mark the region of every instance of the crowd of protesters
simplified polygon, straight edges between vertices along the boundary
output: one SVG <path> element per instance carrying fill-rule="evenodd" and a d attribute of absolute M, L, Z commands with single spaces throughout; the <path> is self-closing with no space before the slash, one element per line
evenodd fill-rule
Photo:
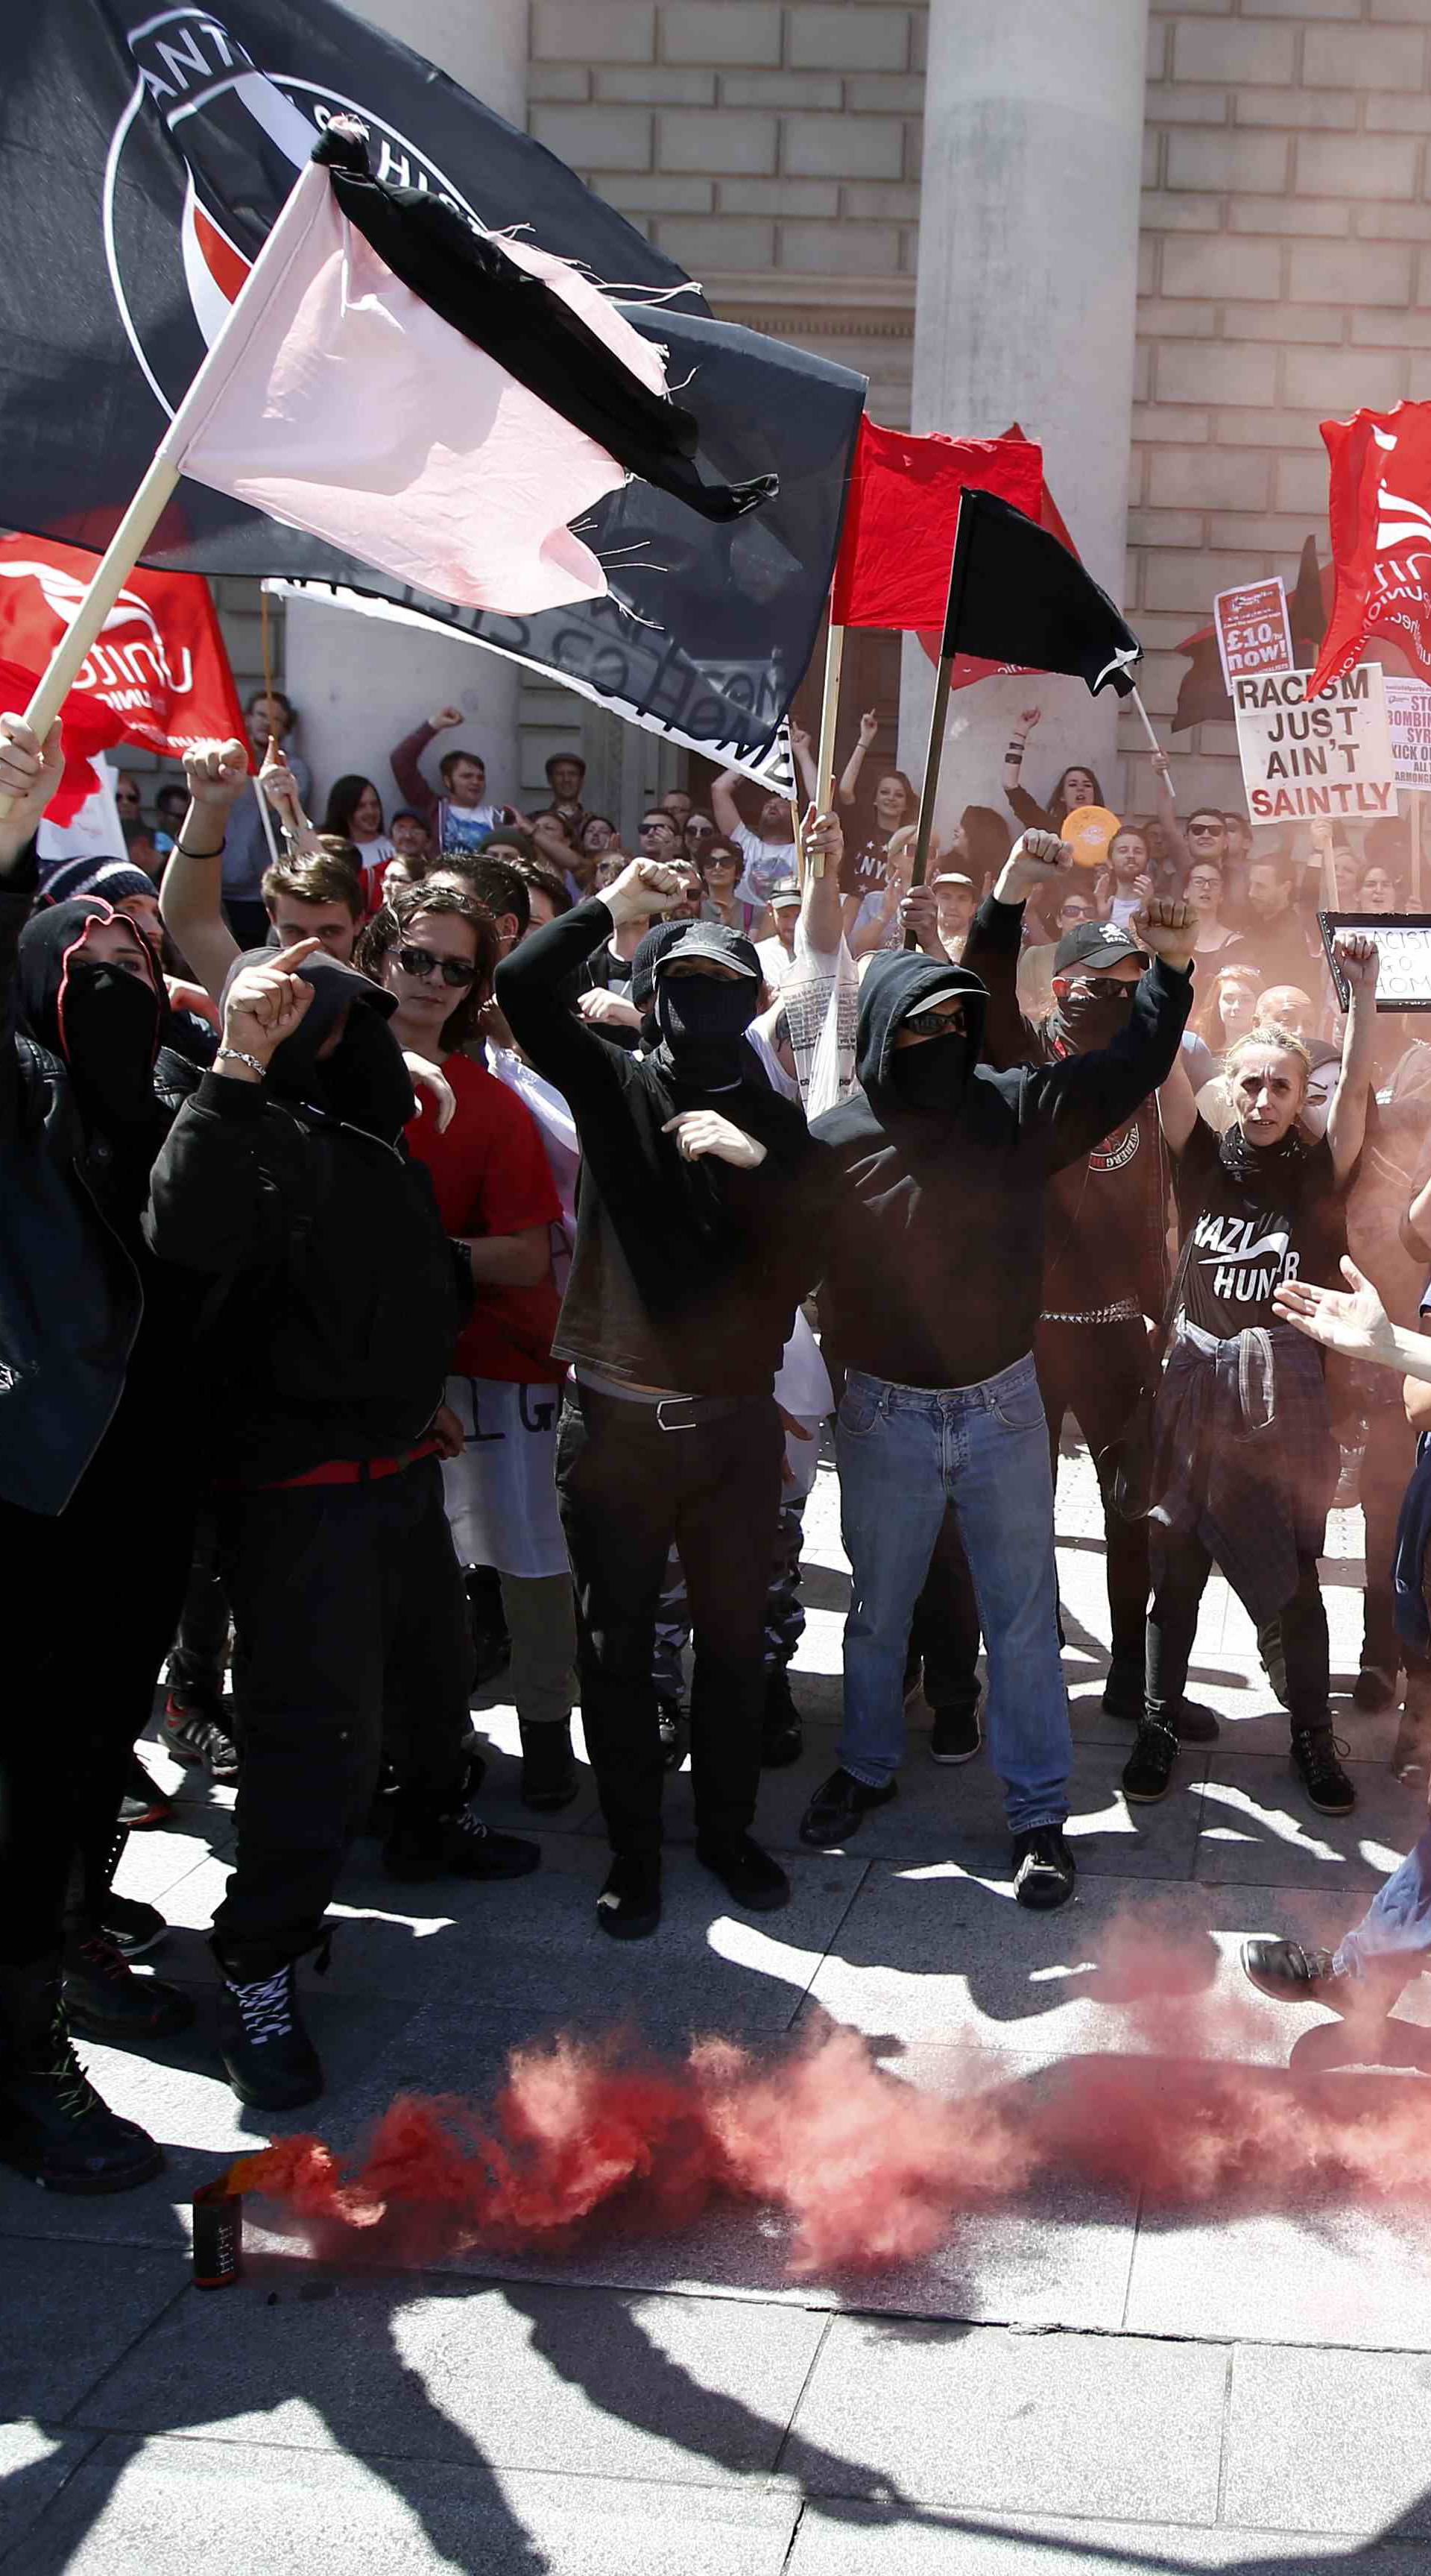
<path fill-rule="evenodd" d="M 800 804 L 727 773 L 653 804 L 631 838 L 586 805 L 583 762 L 554 755 L 540 811 L 500 801 L 469 744 L 443 708 L 393 747 L 383 774 L 339 777 L 317 821 L 287 697 L 266 689 L 249 706 L 250 740 L 196 753 L 145 822 L 137 779 L 120 778 L 124 852 L 40 871 L 34 837 L 61 755 L 0 720 L 0 1143 L 9 1218 L 0 1250 L 0 1518 L 16 1602 L 74 1600 L 75 1619 L 14 1617 L 0 1753 L 0 2158 L 59 2190 L 119 2190 L 157 2171 L 160 2149 L 88 2084 L 70 2033 L 143 2049 L 193 2018 L 187 1991 L 133 1967 L 166 1925 L 116 1883 L 127 1835 L 167 1809 L 136 1751 L 160 1686 L 167 1749 L 237 1790 L 235 1863 L 212 1926 L 223 2065 L 240 2100 L 276 2112 L 322 2092 L 297 1970 L 327 1957 L 330 1906 L 354 1838 L 376 1832 L 390 1878 L 508 1880 L 538 1868 L 539 1844 L 483 1825 L 472 1686 L 508 1667 L 526 1807 L 540 1819 L 577 1797 L 576 1705 L 612 1854 L 596 1922 L 613 1939 L 649 1938 L 661 1924 L 663 1779 L 690 1756 L 698 1861 L 738 1909 L 778 1910 L 790 1881 L 756 1834 L 761 1775 L 804 1749 L 788 1670 L 801 1634 L 801 1514 L 830 1414 L 852 1582 L 838 1756 L 799 1825 L 806 1846 L 842 1846 L 898 1789 L 908 1702 L 923 1687 L 936 1763 L 988 1754 L 1004 1789 L 1016 1902 L 1049 1910 L 1075 1893 L 1053 1497 L 1066 1415 L 1088 1445 L 1103 1498 L 1111 1644 L 1103 1707 L 1133 1730 L 1120 1784 L 1134 1806 L 1168 1794 L 1182 1746 L 1218 1733 L 1187 1687 L 1200 1601 L 1215 1566 L 1251 1612 L 1300 1798 L 1334 1816 L 1356 1802 L 1334 1730 L 1319 1560 L 1330 1503 L 1359 1489 L 1369 1537 L 1358 1712 L 1405 1702 L 1395 1766 L 1424 1773 L 1431 1753 L 1431 1641 L 1420 1570 L 1431 1514 L 1398 1384 L 1431 1271 L 1431 1047 L 1376 1003 L 1376 944 L 1353 926 L 1327 951 L 1317 913 L 1406 910 L 1409 852 L 1398 824 L 1280 841 L 1211 806 L 1178 814 L 1169 762 L 1155 761 L 1155 812 L 1117 816 L 1087 763 L 1031 792 L 1032 705 L 1008 742 L 998 801 L 967 805 L 915 884 L 919 798 L 864 715 L 827 812 L 799 732 Z M 1249 1945 L 1248 1971 L 1272 1994 L 1316 1999 L 1431 1946 L 1431 1847 L 1392 1881 L 1374 1932 L 1332 1958 L 1283 1941 Z M 59 1785 L 38 1709 L 60 1713 L 70 1754 Z"/>

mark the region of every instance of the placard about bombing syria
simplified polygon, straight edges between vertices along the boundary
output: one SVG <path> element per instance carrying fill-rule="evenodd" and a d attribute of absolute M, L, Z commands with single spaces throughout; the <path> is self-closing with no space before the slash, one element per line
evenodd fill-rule
<path fill-rule="evenodd" d="M 1308 673 L 1300 671 L 1238 677 L 1232 690 L 1249 817 L 1255 827 L 1323 817 L 1372 818 L 1396 812 L 1396 770 L 1381 666 L 1364 663 L 1346 672 L 1309 703 L 1304 695 Z"/>

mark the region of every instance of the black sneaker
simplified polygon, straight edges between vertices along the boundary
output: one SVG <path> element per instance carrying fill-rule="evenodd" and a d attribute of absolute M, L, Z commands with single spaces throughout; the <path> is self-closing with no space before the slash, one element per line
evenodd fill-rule
<path fill-rule="evenodd" d="M 654 1933 L 661 1919 L 661 1864 L 659 1856 L 617 1855 L 596 1902 L 598 1927 L 611 1938 L 623 1940 L 643 1939 Z"/>
<path fill-rule="evenodd" d="M 453 1875 L 479 1881 L 513 1880 L 531 1873 L 540 1865 L 541 1850 L 535 1842 L 490 1830 L 465 1806 L 448 1815 L 395 1819 L 381 1858 L 386 1876 L 409 1884 Z"/>
<path fill-rule="evenodd" d="M 1054 1910 L 1070 1900 L 1076 1889 L 1076 1866 L 1060 1827 L 1052 1825 L 1029 1830 L 1013 1838 L 1014 1895 L 1018 1904 L 1032 1910 Z"/>
<path fill-rule="evenodd" d="M 242 1981 L 224 1970 L 218 2004 L 219 2047 L 230 2083 L 238 2099 L 253 2107 L 278 2111 L 296 2108 L 319 2097 L 324 2089 L 323 2067 L 301 2017 L 296 1990 L 296 1963 L 290 1960 L 268 1975 Z"/>
<path fill-rule="evenodd" d="M 118 1823 L 126 1830 L 157 1828 L 165 1824 L 172 1816 L 172 1801 L 153 1779 L 135 1753 L 131 1755 Z"/>
<path fill-rule="evenodd" d="M 1365 1664 L 1361 1669 L 1351 1695 L 1353 1706 L 1362 1713 L 1375 1713 L 1383 1711 L 1393 1705 L 1396 1695 L 1396 1676 L 1382 1668 Z"/>
<path fill-rule="evenodd" d="M 958 1766 L 973 1760 L 983 1741 L 978 1701 L 969 1708 L 934 1709 L 929 1749 L 932 1761 L 943 1766 Z"/>
<path fill-rule="evenodd" d="M 537 1813 L 557 1812 L 569 1806 L 577 1796 L 580 1784 L 571 1741 L 569 1719 L 558 1723 L 520 1724 L 521 1766 L 519 1795 L 524 1806 Z"/>
<path fill-rule="evenodd" d="M 1178 1738 L 1172 1727 L 1163 1720 L 1145 1717 L 1139 1728 L 1132 1751 L 1121 1775 L 1122 1792 L 1129 1803 L 1156 1803 L 1164 1797 L 1170 1787 L 1178 1751 Z"/>
<path fill-rule="evenodd" d="M 1351 1812 L 1356 1804 L 1356 1791 L 1337 1756 L 1346 1749 L 1336 1738 L 1329 1724 L 1293 1731 L 1290 1748 L 1291 1762 L 1313 1807 L 1323 1814 L 1339 1815 Z"/>
<path fill-rule="evenodd" d="M 1220 1722 L 1215 1712 L 1204 1705 L 1190 1700 L 1182 1700 L 1172 1715 L 1171 1723 L 1179 1742 L 1185 1744 L 1207 1744 L 1217 1741 L 1220 1736 Z"/>
<path fill-rule="evenodd" d="M 1136 1660 L 1115 1657 L 1111 1662 L 1102 1697 L 1102 1711 L 1112 1717 L 1138 1724 L 1145 1714 L 1145 1667 L 1140 1655 Z"/>
<path fill-rule="evenodd" d="M 119 2046 L 142 2045 L 149 2040 L 171 2036 L 194 2022 L 194 2002 L 186 1992 L 152 1977 L 138 1977 L 123 1954 L 102 1932 L 66 1942 L 63 1963 L 63 1991 L 68 2022 L 80 2035 Z"/>
<path fill-rule="evenodd" d="M 761 1762 L 763 1768 L 785 1768 L 798 1761 L 803 1751 L 803 1730 L 800 1716 L 791 1694 L 787 1669 L 780 1664 L 767 1670 L 765 1705 L 762 1724 Z"/>
<path fill-rule="evenodd" d="M 240 1773 L 237 1747 L 209 1708 L 172 1690 L 167 1695 L 163 1721 L 165 1746 L 180 1763 L 204 1769 L 217 1785 L 234 1785 Z"/>
<path fill-rule="evenodd" d="M 127 1961 L 144 1956 L 159 1946 L 167 1936 L 170 1927 L 160 1911 L 147 1903 L 120 1895 L 111 1889 L 105 1894 L 101 1909 L 101 1929 L 104 1937 Z"/>
<path fill-rule="evenodd" d="M 800 1839 L 810 1847 L 821 1848 L 847 1843 L 870 1811 L 891 1801 L 897 1794 L 897 1782 L 893 1779 L 875 1788 L 856 1780 L 848 1771 L 838 1767 L 813 1795 L 799 1826 Z"/>
<path fill-rule="evenodd" d="M 660 1743 L 663 1766 L 668 1773 L 678 1770 L 684 1757 L 684 1710 L 678 1695 L 658 1690 L 656 1694 Z"/>
<path fill-rule="evenodd" d="M 778 1910 L 789 1902 L 791 1891 L 787 1873 L 747 1834 L 717 1842 L 698 1837 L 695 1847 L 697 1861 L 720 1880 L 734 1903 L 745 1909 L 760 1912 Z"/>
<path fill-rule="evenodd" d="M 89 2082 L 70 2041 L 57 1979 L 49 1975 L 45 1980 L 49 2009 L 33 2042 L 14 2044 L 0 2072 L 0 2161 L 47 2190 L 74 2195 L 117 2192 L 141 2186 L 162 2171 L 164 2158 L 161 2147 L 141 2128 L 111 2111 Z M 28 1972 L 0 1972 L 7 1986 Z"/>

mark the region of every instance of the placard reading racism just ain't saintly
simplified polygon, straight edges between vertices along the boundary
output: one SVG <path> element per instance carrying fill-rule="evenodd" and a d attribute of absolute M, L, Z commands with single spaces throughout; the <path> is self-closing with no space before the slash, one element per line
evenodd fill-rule
<path fill-rule="evenodd" d="M 1234 706 L 1249 815 L 1255 827 L 1323 817 L 1371 818 L 1396 812 L 1396 776 L 1381 666 L 1366 663 L 1344 673 L 1308 703 L 1305 696 L 1306 672 L 1247 675 L 1234 682 Z"/>

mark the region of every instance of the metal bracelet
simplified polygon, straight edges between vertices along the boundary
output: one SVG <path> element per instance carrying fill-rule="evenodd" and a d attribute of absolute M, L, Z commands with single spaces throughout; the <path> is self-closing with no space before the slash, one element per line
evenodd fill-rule
<path fill-rule="evenodd" d="M 216 1064 L 228 1060 L 238 1062 L 258 1074 L 261 1079 L 266 1079 L 267 1066 L 251 1054 L 228 1046 L 221 1046 L 216 1052 L 214 1060 Z"/>

